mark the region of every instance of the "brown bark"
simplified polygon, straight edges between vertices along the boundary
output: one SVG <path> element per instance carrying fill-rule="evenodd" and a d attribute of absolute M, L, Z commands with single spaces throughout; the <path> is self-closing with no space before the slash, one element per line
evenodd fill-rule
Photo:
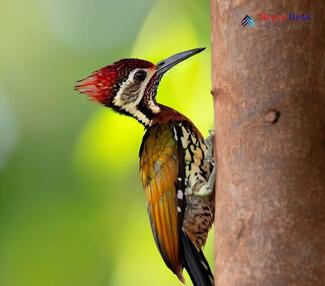
<path fill-rule="evenodd" d="M 216 193 L 216 205 L 215 278 L 217 286 L 274 285 L 325 285 L 325 99 L 325 1 L 292 0 L 270 1 L 212 0 L 213 80 L 212 92 L 215 99 L 216 151 L 218 166 Z M 258 15 L 263 12 L 277 15 L 292 12 L 311 15 L 311 21 L 263 24 Z M 241 27 L 240 22 L 248 14 L 256 20 L 256 27 Z"/>

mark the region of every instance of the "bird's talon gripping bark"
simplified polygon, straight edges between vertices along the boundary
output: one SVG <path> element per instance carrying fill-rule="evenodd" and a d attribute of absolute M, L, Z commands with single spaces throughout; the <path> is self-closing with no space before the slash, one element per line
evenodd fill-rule
<path fill-rule="evenodd" d="M 207 147 L 207 152 L 205 158 L 206 161 L 211 163 L 213 165 L 215 164 L 214 155 L 214 132 L 213 130 L 209 130 L 209 134 L 210 134 L 205 140 L 205 144 Z"/>
<path fill-rule="evenodd" d="M 214 166 L 210 176 L 208 182 L 203 185 L 202 186 L 199 190 L 200 191 L 195 192 L 195 195 L 200 196 L 208 196 L 214 191 L 216 178 L 216 166 Z"/>

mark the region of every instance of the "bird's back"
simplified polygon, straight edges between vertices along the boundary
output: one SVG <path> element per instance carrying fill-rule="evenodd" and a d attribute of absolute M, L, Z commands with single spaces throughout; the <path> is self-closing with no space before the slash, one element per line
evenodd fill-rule
<path fill-rule="evenodd" d="M 143 140 L 140 150 L 140 169 L 141 177 L 148 204 L 148 210 L 153 234 L 158 248 L 167 266 L 183 281 L 182 273 L 183 263 L 181 241 L 183 231 L 199 252 L 205 242 L 214 218 L 214 193 L 207 197 L 197 196 L 195 194 L 202 184 L 206 183 L 210 175 L 212 167 L 205 159 L 207 148 L 204 143 L 203 137 L 191 121 L 177 112 L 167 108 L 165 114 L 162 113 L 160 120 L 148 128 Z"/>

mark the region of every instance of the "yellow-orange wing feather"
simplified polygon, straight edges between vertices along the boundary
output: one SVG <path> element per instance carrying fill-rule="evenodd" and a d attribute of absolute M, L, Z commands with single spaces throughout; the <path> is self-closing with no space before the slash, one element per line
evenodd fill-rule
<path fill-rule="evenodd" d="M 182 265 L 180 259 L 180 236 L 182 215 L 177 209 L 176 185 L 179 172 L 179 156 L 178 143 L 174 137 L 173 128 L 172 124 L 163 124 L 154 126 L 149 128 L 143 140 L 140 152 L 140 173 L 147 201 L 147 207 L 153 234 L 158 248 L 167 266 L 178 276 L 181 281 L 184 281 L 182 274 Z"/>

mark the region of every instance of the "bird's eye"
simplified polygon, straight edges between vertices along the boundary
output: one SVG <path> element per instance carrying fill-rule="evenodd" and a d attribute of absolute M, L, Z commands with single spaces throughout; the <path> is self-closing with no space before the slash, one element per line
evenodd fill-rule
<path fill-rule="evenodd" d="M 137 71 L 134 75 L 134 80 L 138 82 L 141 82 L 145 80 L 147 74 L 146 71 L 142 70 Z"/>

